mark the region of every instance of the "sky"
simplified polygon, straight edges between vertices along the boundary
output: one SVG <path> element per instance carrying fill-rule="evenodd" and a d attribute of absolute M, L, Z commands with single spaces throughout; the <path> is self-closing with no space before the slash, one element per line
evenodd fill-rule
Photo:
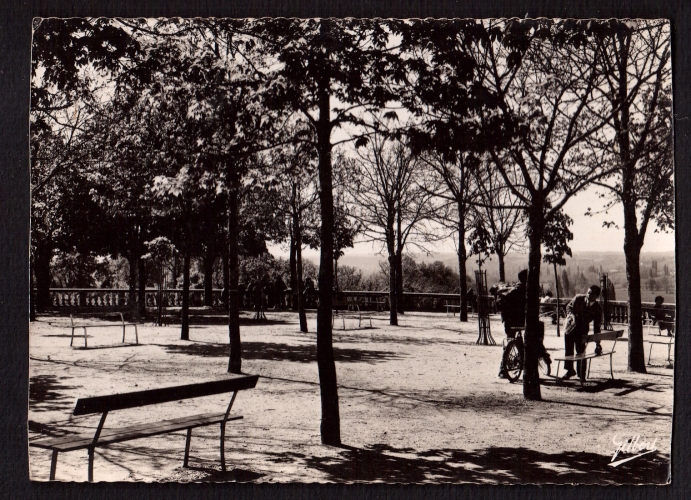
<path fill-rule="evenodd" d="M 573 252 L 597 251 L 602 252 L 623 252 L 624 235 L 623 228 L 623 213 L 621 204 L 615 205 L 609 212 L 587 216 L 583 215 L 590 206 L 595 213 L 603 203 L 597 196 L 595 188 L 590 188 L 578 194 L 568 201 L 564 210 L 574 220 L 571 230 L 575 238 L 569 243 Z M 666 252 L 675 250 L 675 235 L 674 231 L 667 233 L 655 232 L 656 225 L 652 222 L 648 227 L 642 252 Z M 344 255 L 372 255 L 379 251 L 380 246 L 369 243 L 357 243 L 354 248 L 345 249 Z M 441 253 L 456 252 L 453 242 L 449 241 L 438 244 L 435 251 Z M 287 249 L 277 245 L 270 245 L 269 250 L 275 256 L 288 257 Z M 318 259 L 319 251 L 304 249 L 303 254 L 306 258 Z M 619 227 L 605 228 L 601 226 L 604 221 L 614 221 Z"/>

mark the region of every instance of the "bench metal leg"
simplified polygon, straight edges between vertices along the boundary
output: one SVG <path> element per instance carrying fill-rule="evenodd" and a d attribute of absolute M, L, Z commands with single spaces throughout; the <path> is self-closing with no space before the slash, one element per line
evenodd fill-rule
<path fill-rule="evenodd" d="M 138 332 L 137 325 L 134 325 L 135 333 L 135 337 L 136 343 L 138 346 Z"/>
<path fill-rule="evenodd" d="M 559 373 L 560 365 L 561 361 L 559 360 L 558 359 L 557 369 L 555 375 L 555 377 L 558 379 L 559 378 L 558 373 Z"/>
<path fill-rule="evenodd" d="M 70 346 L 73 346 L 74 333 L 75 327 L 72 327 L 71 337 Z"/>
<path fill-rule="evenodd" d="M 225 422 L 220 423 L 220 458 L 222 471 L 224 472 L 226 471 L 225 456 L 224 448 L 225 438 Z"/>
<path fill-rule="evenodd" d="M 184 458 L 183 463 L 183 467 L 188 468 L 189 454 L 191 439 L 192 428 L 191 427 L 187 429 L 186 441 Z"/>
<path fill-rule="evenodd" d="M 589 359 L 584 361 L 588 364 L 587 377 L 588 379 L 589 377 L 590 371 L 592 359 Z"/>
<path fill-rule="evenodd" d="M 57 450 L 53 450 L 52 454 L 50 472 L 49 480 L 53 481 L 55 478 L 57 462 L 58 452 Z"/>
<path fill-rule="evenodd" d="M 613 362 L 613 356 L 614 355 L 610 354 L 610 369 L 611 377 L 614 381 L 613 370 L 612 364 Z"/>
<path fill-rule="evenodd" d="M 87 342 L 87 329 L 86 327 L 82 327 L 84 332 L 84 336 L 85 348 L 88 347 Z"/>
<path fill-rule="evenodd" d="M 125 325 L 123 325 L 122 330 L 122 343 L 126 342 L 125 341 L 125 329 L 126 329 Z"/>
<path fill-rule="evenodd" d="M 671 360 L 671 347 L 672 343 L 668 344 L 668 359 L 667 357 L 668 364 Z"/>
<path fill-rule="evenodd" d="M 95 449 L 93 447 L 89 447 L 91 448 L 88 448 L 88 480 L 89 482 L 93 482 L 93 473 L 94 453 Z"/>
<path fill-rule="evenodd" d="M 649 355 L 649 359 L 647 364 L 650 365 L 651 355 L 652 351 L 653 343 L 650 343 Z"/>

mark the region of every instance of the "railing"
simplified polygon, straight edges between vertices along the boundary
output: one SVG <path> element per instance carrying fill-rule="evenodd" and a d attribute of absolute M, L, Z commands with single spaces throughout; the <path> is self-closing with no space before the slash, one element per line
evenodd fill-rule
<path fill-rule="evenodd" d="M 609 315 L 609 322 L 619 324 L 628 324 L 629 317 L 628 302 L 624 301 L 608 301 L 608 309 L 605 313 Z M 654 310 L 655 304 L 648 302 L 642 302 L 642 314 L 645 319 L 652 318 Z M 676 304 L 663 304 L 661 307 L 666 313 L 670 315 L 673 321 L 676 316 Z M 541 311 L 554 310 L 556 306 L 557 300 L 551 298 L 548 303 L 541 303 Z M 564 311 L 566 306 L 571 300 L 571 298 L 559 299 L 560 308 Z M 562 312 L 562 315 L 566 314 Z"/>
<path fill-rule="evenodd" d="M 97 288 L 50 288 L 50 303 L 53 308 L 126 309 L 130 307 L 130 289 Z M 406 311 L 444 312 L 446 303 L 459 303 L 459 294 L 437 293 L 403 292 L 403 306 Z M 387 310 L 389 306 L 389 294 L 385 291 L 343 291 L 338 294 L 340 300 L 357 302 L 362 309 L 371 310 Z M 145 292 L 146 307 L 158 307 L 160 297 L 163 307 L 180 307 L 182 303 L 182 289 L 165 289 L 160 291 L 154 288 L 147 288 Z M 624 301 L 610 301 L 608 305 L 609 321 L 613 323 L 628 324 L 628 304 Z M 204 289 L 190 289 L 190 306 L 202 306 L 204 302 Z M 216 307 L 222 306 L 221 289 L 212 289 L 212 305 Z M 643 302 L 642 306 L 644 318 L 651 317 L 655 303 Z M 674 319 L 676 315 L 676 304 L 663 304 L 662 308 Z M 281 302 L 289 307 L 291 298 L 291 289 L 286 289 Z M 243 307 L 251 307 L 251 300 L 246 291 L 241 297 Z M 547 304 L 541 304 L 541 310 L 554 309 L 557 299 L 551 299 Z M 266 304 L 272 308 L 276 300 L 269 291 Z M 565 307 L 571 299 L 560 299 L 560 307 Z M 139 297 L 138 290 L 134 290 L 135 299 Z"/>
<path fill-rule="evenodd" d="M 89 288 L 50 288 L 50 303 L 53 308 L 130 308 L 130 289 L 115 289 L 105 288 L 101 289 Z M 164 307 L 178 307 L 182 305 L 182 289 L 165 289 L 160 291 L 153 288 L 146 288 L 145 293 L 146 307 L 157 307 L 160 299 Z M 195 306 L 200 306 L 204 304 L 204 289 L 190 289 L 190 305 Z M 212 294 L 213 306 L 221 306 L 221 289 L 213 289 Z M 135 300 L 139 298 L 139 291 L 134 290 Z"/>

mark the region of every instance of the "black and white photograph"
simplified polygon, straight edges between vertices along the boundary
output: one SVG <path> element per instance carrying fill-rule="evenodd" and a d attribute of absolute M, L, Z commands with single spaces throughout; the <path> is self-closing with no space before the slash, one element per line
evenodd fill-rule
<path fill-rule="evenodd" d="M 672 22 L 663 18 L 526 18 L 193 18 L 37 17 L 32 20 L 29 134 L 31 188 L 28 435 L 29 478 L 36 482 L 585 485 L 667 485 L 671 484 L 677 302 Z"/>

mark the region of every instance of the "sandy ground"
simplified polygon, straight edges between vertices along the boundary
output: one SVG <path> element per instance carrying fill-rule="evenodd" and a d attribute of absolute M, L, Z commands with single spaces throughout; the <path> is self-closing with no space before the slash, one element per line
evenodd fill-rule
<path fill-rule="evenodd" d="M 664 483 L 668 481 L 673 401 L 673 363 L 667 363 L 666 347 L 656 345 L 647 375 L 626 372 L 627 344 L 619 342 L 614 359 L 615 381 L 610 381 L 608 357 L 594 360 L 588 383 L 543 381 L 541 402 L 528 402 L 522 398 L 522 385 L 497 378 L 504 329 L 495 317 L 490 326 L 499 346 L 476 346 L 477 319 L 461 325 L 457 317 L 430 313 L 407 313 L 396 328 L 388 325 L 388 316 L 374 317 L 372 329 L 357 329 L 357 320 L 346 319 L 347 330 L 334 330 L 334 347 L 338 376 L 342 447 L 323 446 L 320 441 L 320 399 L 316 355 L 315 314 L 308 315 L 310 334 L 299 333 L 296 314 L 269 311 L 267 323 L 255 323 L 242 313 L 243 372 L 261 375 L 255 389 L 240 392 L 233 408 L 245 418 L 229 424 L 226 435 L 227 473 L 220 470 L 217 426 L 194 430 L 188 468 L 182 468 L 185 431 L 97 448 L 94 471 L 95 481 L 270 482 L 498 483 Z M 90 329 L 87 348 L 70 346 L 69 317 L 40 316 L 30 329 L 30 359 L 29 439 L 72 432 L 94 432 L 99 417 L 71 417 L 76 398 L 204 381 L 224 377 L 227 367 L 227 326 L 208 320 L 191 328 L 190 341 L 179 341 L 179 325 L 157 327 L 149 323 L 139 325 L 139 346 L 128 329 L 128 343 L 121 344 L 121 327 Z M 228 399 L 223 395 L 110 413 L 106 427 L 225 409 Z M 609 466 L 618 441 L 636 436 L 655 443 L 658 450 L 615 467 Z M 87 481 L 87 452 L 81 450 L 58 455 L 57 480 Z M 30 472 L 32 480 L 48 481 L 51 452 L 30 447 Z M 556 337 L 556 328 L 548 324 L 544 343 L 553 356 L 563 352 L 563 339 Z"/>

